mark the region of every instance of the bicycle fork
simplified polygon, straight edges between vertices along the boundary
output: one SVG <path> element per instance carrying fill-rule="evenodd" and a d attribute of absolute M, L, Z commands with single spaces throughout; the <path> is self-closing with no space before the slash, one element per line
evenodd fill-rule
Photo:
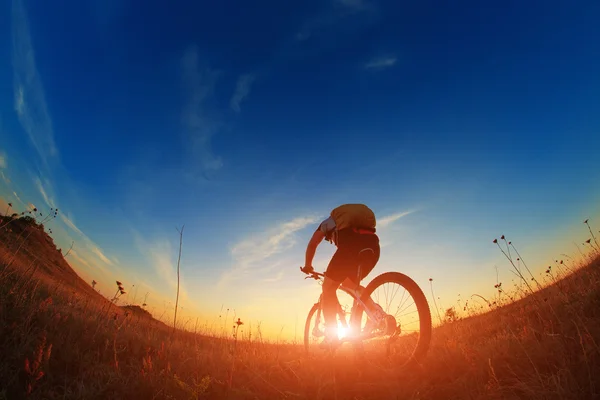
<path fill-rule="evenodd" d="M 319 325 L 322 317 L 321 315 L 322 309 L 322 297 L 320 297 L 318 302 L 319 306 L 316 312 L 316 318 L 315 325 L 312 332 L 313 336 L 318 337 L 324 336 L 324 332 L 319 329 Z M 343 328 L 346 329 L 348 328 L 348 322 L 347 324 L 345 313 L 341 306 L 338 300 L 337 305 L 337 311 L 336 316 L 339 320 Z"/>
<path fill-rule="evenodd" d="M 365 303 L 360 297 L 361 293 L 355 289 L 344 288 L 350 293 L 354 300 L 351 312 L 350 323 L 350 328 L 360 334 L 361 328 L 361 320 L 356 321 L 351 318 L 360 318 L 363 314 L 357 315 L 354 314 L 354 310 L 361 306 L 368 318 L 375 322 L 376 325 L 380 323 L 383 319 L 375 314 Z M 324 335 L 324 332 L 319 329 L 322 316 L 322 300 L 320 297 L 319 302 L 319 307 L 317 308 L 315 325 L 312 332 L 315 337 L 320 337 Z M 337 307 L 337 317 L 344 329 L 348 329 L 348 323 L 346 319 L 346 314 L 342 308 L 338 300 Z"/>

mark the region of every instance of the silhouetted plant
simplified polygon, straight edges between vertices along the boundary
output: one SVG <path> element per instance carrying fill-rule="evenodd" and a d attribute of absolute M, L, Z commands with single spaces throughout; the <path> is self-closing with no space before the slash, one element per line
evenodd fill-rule
<path fill-rule="evenodd" d="M 456 321 L 459 320 L 458 314 L 457 313 L 454 307 L 452 307 L 447 309 L 446 308 L 445 316 L 445 320 L 447 323 L 451 323 Z"/>
<path fill-rule="evenodd" d="M 181 229 L 182 230 L 180 230 L 176 228 L 179 234 L 179 252 L 177 264 L 177 292 L 175 306 L 174 314 L 173 329 L 173 333 L 175 332 L 176 326 L 177 311 L 179 295 L 180 285 L 180 265 L 182 246 L 182 241 L 184 226 L 186 225 L 183 225 Z"/>

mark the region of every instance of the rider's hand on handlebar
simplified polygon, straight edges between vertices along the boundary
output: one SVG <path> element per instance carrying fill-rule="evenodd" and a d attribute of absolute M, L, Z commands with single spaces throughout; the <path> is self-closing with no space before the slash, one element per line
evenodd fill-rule
<path fill-rule="evenodd" d="M 302 272 L 304 272 L 306 274 L 310 274 L 314 272 L 314 268 L 311 266 L 305 266 L 300 268 Z"/>

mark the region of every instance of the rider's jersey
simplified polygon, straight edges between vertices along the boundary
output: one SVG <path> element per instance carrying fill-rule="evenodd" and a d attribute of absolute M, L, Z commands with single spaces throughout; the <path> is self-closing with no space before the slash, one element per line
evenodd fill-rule
<path fill-rule="evenodd" d="M 349 228 L 364 230 L 375 233 L 376 219 L 374 213 L 370 208 L 362 204 L 344 204 L 334 209 L 328 218 L 321 222 L 318 228 L 325 234 L 325 239 L 337 245 L 338 241 L 337 233 L 341 230 Z"/>

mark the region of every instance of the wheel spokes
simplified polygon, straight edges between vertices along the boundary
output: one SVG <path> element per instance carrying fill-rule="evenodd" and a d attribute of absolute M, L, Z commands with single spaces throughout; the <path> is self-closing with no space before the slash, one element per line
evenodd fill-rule
<path fill-rule="evenodd" d="M 393 317 L 389 319 L 388 325 L 383 327 L 377 331 L 378 337 L 374 338 L 371 342 L 384 342 L 387 354 L 394 353 L 395 355 L 404 354 L 406 358 L 410 357 L 418 344 L 420 331 L 420 324 L 419 313 L 415 300 L 407 289 L 402 285 L 396 282 L 385 282 L 373 290 L 371 297 L 376 303 L 382 307 L 385 313 Z M 361 330 L 364 330 L 367 326 L 368 317 L 365 311 L 361 317 Z M 389 324 L 395 322 L 395 327 L 389 327 Z"/>

